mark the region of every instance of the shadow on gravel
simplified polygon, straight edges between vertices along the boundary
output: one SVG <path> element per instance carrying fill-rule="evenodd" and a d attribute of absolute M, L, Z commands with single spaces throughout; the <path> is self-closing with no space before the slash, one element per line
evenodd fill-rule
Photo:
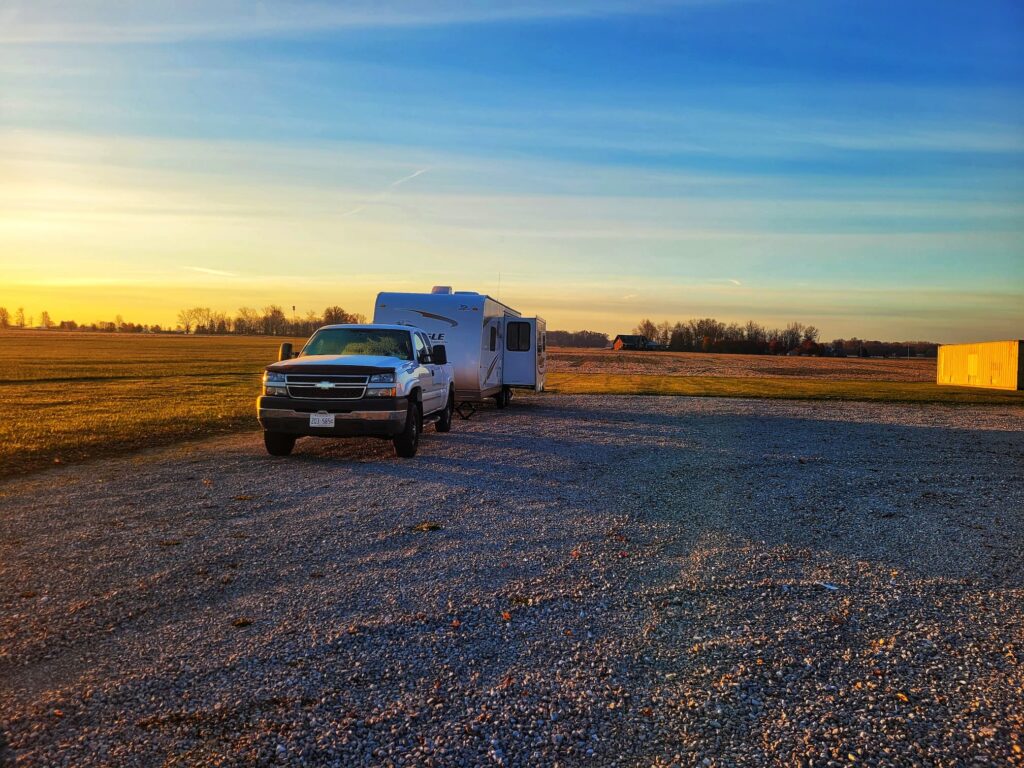
<path fill-rule="evenodd" d="M 621 462 L 620 472 L 642 472 L 631 494 L 639 500 L 643 516 L 673 524 L 687 520 L 692 542 L 703 532 L 721 531 L 773 546 L 807 547 L 854 560 L 874 560 L 929 576 L 987 581 L 1011 586 L 1024 586 L 1024 517 L 1017 511 L 1024 491 L 1024 431 L 1013 431 L 997 420 L 988 423 L 985 409 L 965 411 L 963 416 L 944 414 L 933 426 L 864 422 L 872 410 L 858 407 L 849 421 L 844 403 L 823 418 L 792 417 L 793 404 L 783 404 L 775 416 L 771 404 L 751 414 L 742 403 L 739 412 L 704 412 L 681 401 L 655 401 L 659 411 L 612 409 L 572 403 L 567 408 L 545 407 L 539 415 L 566 423 L 563 440 L 576 443 L 583 457 L 601 444 L 606 457 Z M 911 408 L 912 414 L 928 419 L 930 410 Z M 988 428 L 966 427 L 976 417 Z M 504 438 L 489 437 L 500 445 Z"/>
<path fill-rule="evenodd" d="M 1 729 L 0 731 L 0 768 L 7 768 L 14 765 L 14 755 L 9 747 L 6 735 Z"/>

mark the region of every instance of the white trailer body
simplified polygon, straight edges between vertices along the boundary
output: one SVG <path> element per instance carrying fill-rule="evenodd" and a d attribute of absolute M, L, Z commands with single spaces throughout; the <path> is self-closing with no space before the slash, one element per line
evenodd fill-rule
<path fill-rule="evenodd" d="M 455 369 L 456 399 L 460 402 L 480 402 L 499 395 L 508 387 L 528 388 L 538 392 L 543 390 L 546 365 L 546 330 L 543 318 L 525 318 L 517 311 L 486 295 L 473 292 L 453 292 L 447 288 L 437 288 L 432 293 L 379 293 L 374 306 L 374 323 L 407 324 L 421 328 L 429 334 L 432 343 L 445 344 L 448 359 Z"/>

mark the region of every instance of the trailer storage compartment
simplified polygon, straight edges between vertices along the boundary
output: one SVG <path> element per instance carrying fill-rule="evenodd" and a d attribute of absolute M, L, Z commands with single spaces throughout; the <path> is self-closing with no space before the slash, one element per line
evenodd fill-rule
<path fill-rule="evenodd" d="M 955 385 L 1010 390 L 1024 390 L 1024 367 L 1022 363 L 1022 349 L 1024 341 L 1010 340 L 964 344 L 943 345 L 938 348 L 937 373 L 937 383 L 941 385 Z"/>

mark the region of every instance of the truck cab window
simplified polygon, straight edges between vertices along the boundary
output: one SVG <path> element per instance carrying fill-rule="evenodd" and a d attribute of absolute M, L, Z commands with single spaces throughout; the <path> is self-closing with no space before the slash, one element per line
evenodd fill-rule
<path fill-rule="evenodd" d="M 519 351 L 524 352 L 531 350 L 531 337 L 532 335 L 530 323 L 526 322 L 510 322 L 507 326 L 507 336 L 506 347 L 508 351 Z"/>
<path fill-rule="evenodd" d="M 420 334 L 413 334 L 413 338 L 415 354 L 415 360 L 418 362 L 424 362 L 427 349 Z"/>

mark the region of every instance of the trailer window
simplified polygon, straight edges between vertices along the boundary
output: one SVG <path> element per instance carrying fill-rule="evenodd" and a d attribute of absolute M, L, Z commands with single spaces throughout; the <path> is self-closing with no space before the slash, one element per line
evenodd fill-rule
<path fill-rule="evenodd" d="M 510 322 L 507 326 L 507 342 L 506 347 L 508 351 L 515 351 L 524 352 L 531 350 L 531 341 L 532 331 L 530 323 L 526 322 Z"/>
<path fill-rule="evenodd" d="M 493 352 L 496 351 L 497 331 L 497 327 L 493 325 L 490 328 L 489 351 Z"/>

